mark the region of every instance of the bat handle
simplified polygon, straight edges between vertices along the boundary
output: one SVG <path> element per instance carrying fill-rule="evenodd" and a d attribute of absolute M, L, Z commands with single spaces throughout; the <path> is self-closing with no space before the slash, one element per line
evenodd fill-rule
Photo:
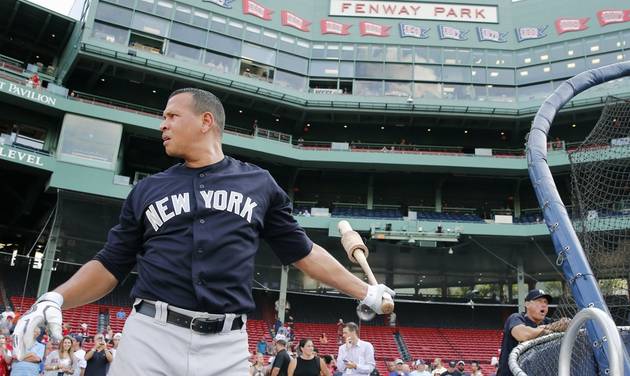
<path fill-rule="evenodd" d="M 357 261 L 365 273 L 368 279 L 369 285 L 377 285 L 378 283 L 368 263 L 364 253 L 359 248 L 352 254 Z M 394 308 L 394 303 L 392 298 L 389 293 L 384 293 L 382 299 L 381 309 L 384 314 L 389 314 L 393 312 Z"/>

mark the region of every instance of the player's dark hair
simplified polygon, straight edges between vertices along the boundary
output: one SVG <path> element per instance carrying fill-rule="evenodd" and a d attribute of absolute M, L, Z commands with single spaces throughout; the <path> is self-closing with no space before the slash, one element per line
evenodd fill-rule
<path fill-rule="evenodd" d="M 186 93 L 190 93 L 192 96 L 194 104 L 194 108 L 198 115 L 208 111 L 213 114 L 215 120 L 219 126 L 220 132 L 222 135 L 225 124 L 225 112 L 222 104 L 218 98 L 215 95 L 208 91 L 196 88 L 191 88 L 190 87 L 176 90 L 170 94 L 169 99 L 176 95 Z"/>
<path fill-rule="evenodd" d="M 349 322 L 345 324 L 345 328 L 352 332 L 358 333 L 358 327 L 356 323 L 352 322 Z"/>

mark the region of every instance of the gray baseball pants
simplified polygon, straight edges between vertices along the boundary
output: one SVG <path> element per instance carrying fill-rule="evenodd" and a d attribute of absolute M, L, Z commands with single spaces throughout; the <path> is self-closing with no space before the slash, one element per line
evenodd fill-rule
<path fill-rule="evenodd" d="M 160 375 L 183 376 L 248 375 L 249 357 L 246 323 L 246 317 L 243 315 L 244 326 L 239 330 L 230 330 L 235 315 L 227 314 L 223 332 L 212 334 L 203 334 L 181 327 L 167 323 L 166 318 L 168 304 L 159 301 L 154 303 L 156 307 L 155 317 L 151 317 L 132 311 L 125 324 L 119 346 L 107 376 Z M 212 315 L 170 307 L 174 311 L 191 316 L 210 318 L 222 318 L 223 315 Z"/>

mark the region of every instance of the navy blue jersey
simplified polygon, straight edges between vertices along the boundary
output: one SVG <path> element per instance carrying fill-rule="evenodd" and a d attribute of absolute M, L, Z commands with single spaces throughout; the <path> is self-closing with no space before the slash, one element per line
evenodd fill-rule
<path fill-rule="evenodd" d="M 304 258 L 310 251 L 313 244 L 291 214 L 292 208 L 288 197 L 267 171 L 255 166 L 226 156 L 221 162 L 202 168 L 189 168 L 182 164 L 176 165 L 163 172 L 144 179 L 135 186 L 123 204 L 119 224 L 110 230 L 106 245 L 95 257 L 120 281 L 137 265 L 138 277 L 132 292 L 132 297 L 159 300 L 184 309 L 214 313 L 249 313 L 255 308 L 250 287 L 253 281 L 254 261 L 261 237 L 267 241 L 283 264 L 289 264 Z"/>
<path fill-rule="evenodd" d="M 504 327 L 498 373 L 497 371 L 497 376 L 511 376 L 512 372 L 510 371 L 508 363 L 509 355 L 513 349 L 520 343 L 512 336 L 511 332 L 514 327 L 522 324 L 529 327 L 535 328 L 539 326 L 524 313 L 513 313 L 508 318 L 505 323 Z M 546 317 L 540 325 L 545 325 L 552 321 Z"/>

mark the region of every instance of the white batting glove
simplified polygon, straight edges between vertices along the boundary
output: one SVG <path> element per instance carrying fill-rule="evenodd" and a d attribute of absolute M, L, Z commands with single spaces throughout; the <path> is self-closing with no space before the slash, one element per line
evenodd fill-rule
<path fill-rule="evenodd" d="M 49 292 L 42 295 L 30 309 L 19 320 L 14 330 L 13 336 L 14 338 L 14 351 L 18 360 L 22 360 L 29 350 L 33 345 L 35 340 L 34 335 L 35 329 L 43 323 L 49 330 L 49 333 L 53 340 L 58 341 L 62 339 L 62 316 L 61 307 L 63 304 L 63 296 L 56 292 Z"/>
<path fill-rule="evenodd" d="M 367 305 L 369 307 L 378 314 L 383 314 L 381 307 L 383 301 L 383 297 L 384 293 L 388 293 L 392 298 L 395 296 L 395 292 L 383 284 L 379 284 L 377 285 L 369 285 L 366 297 L 362 301 L 361 299 L 361 304 Z"/>

